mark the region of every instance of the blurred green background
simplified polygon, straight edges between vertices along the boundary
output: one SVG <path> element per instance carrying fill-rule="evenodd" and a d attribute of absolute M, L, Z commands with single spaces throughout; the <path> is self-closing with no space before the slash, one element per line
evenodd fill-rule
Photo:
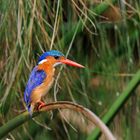
<path fill-rule="evenodd" d="M 125 88 L 128 83 L 139 68 L 140 63 L 139 59 L 140 55 L 140 1 L 135 0 L 117 1 L 114 5 L 115 0 L 106 0 L 105 3 L 110 6 L 105 10 L 103 6 L 99 6 L 105 2 L 100 0 L 50 0 L 0 0 L 0 112 L 0 124 L 1 126 L 25 110 L 25 105 L 23 98 L 24 89 L 30 73 L 32 69 L 36 64 L 39 55 L 48 50 L 53 49 L 59 50 L 65 54 L 71 59 L 82 64 L 87 68 L 83 69 L 79 69 L 72 67 L 64 66 L 60 72 L 60 67 L 57 70 L 56 75 L 60 73 L 60 77 L 51 90 L 46 98 L 46 102 L 52 102 L 56 94 L 57 100 L 64 100 L 76 102 L 90 109 L 101 118 L 106 114 L 108 110 Z M 52 113 L 46 113 L 37 117 L 33 120 L 28 121 L 5 136 L 3 139 L 9 138 L 14 140 L 18 139 L 23 140 L 43 140 L 47 139 L 51 140 L 55 139 L 60 140 L 85 140 L 90 132 L 93 130 L 94 126 L 79 114 L 69 110 L 62 110 L 62 112 L 56 111 Z M 139 111 L 140 100 L 139 96 L 140 88 L 138 87 L 132 94 L 132 95 L 110 123 L 109 126 L 115 136 L 120 140 L 137 140 L 140 138 L 139 134 L 140 130 L 140 109 Z M 101 139 L 105 139 L 103 136 Z"/>

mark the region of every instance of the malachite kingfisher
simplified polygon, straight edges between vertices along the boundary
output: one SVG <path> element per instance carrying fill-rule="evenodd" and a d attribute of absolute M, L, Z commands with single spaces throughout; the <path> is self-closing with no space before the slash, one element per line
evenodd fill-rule
<path fill-rule="evenodd" d="M 59 65 L 60 64 L 65 64 L 81 68 L 84 68 L 84 66 L 68 59 L 64 57 L 64 55 L 60 52 L 56 50 L 52 50 L 50 51 L 44 52 L 39 58 L 37 65 L 37 66 L 34 67 L 29 77 L 29 79 L 26 86 L 24 94 L 24 100 L 26 104 L 28 110 L 31 116 L 34 110 L 36 105 L 38 104 L 38 107 L 41 108 L 44 104 L 41 100 L 48 92 L 52 85 L 54 81 L 55 67 Z"/>

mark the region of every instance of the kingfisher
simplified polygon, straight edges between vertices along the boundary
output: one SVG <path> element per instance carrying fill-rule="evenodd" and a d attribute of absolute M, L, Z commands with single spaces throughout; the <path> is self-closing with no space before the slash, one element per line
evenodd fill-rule
<path fill-rule="evenodd" d="M 26 86 L 24 93 L 24 100 L 26 104 L 27 109 L 31 116 L 34 110 L 36 105 L 38 105 L 38 109 L 40 109 L 45 104 L 42 100 L 42 99 L 48 92 L 52 86 L 55 78 L 54 76 L 55 74 L 55 67 L 61 64 L 65 64 L 81 68 L 84 68 L 84 66 L 66 58 L 63 53 L 60 52 L 56 50 L 53 50 L 45 52 L 39 57 L 37 65 L 34 67 L 29 77 L 29 79 Z"/>

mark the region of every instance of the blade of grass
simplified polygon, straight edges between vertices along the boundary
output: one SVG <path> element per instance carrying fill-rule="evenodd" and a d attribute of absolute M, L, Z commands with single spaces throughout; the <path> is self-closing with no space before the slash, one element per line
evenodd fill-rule
<path fill-rule="evenodd" d="M 79 20 L 79 22 L 74 24 L 73 25 L 72 29 L 69 31 L 71 32 L 69 32 L 63 37 L 62 38 L 59 42 L 58 40 L 57 47 L 59 45 L 64 46 L 68 44 L 71 40 L 75 31 L 77 27 L 77 25 L 79 25 L 77 31 L 77 35 L 81 33 L 83 29 L 83 24 L 82 20 Z M 103 13 L 110 5 L 110 4 L 114 4 L 114 3 L 118 1 L 116 0 L 105 0 L 105 1 L 101 3 L 101 4 L 96 7 L 92 9 L 91 9 L 95 15 L 99 15 Z M 92 18 L 91 16 L 90 18 Z"/>
<path fill-rule="evenodd" d="M 114 117 L 117 113 L 122 107 L 130 96 L 133 90 L 136 88 L 140 81 L 140 69 L 134 76 L 130 82 L 129 82 L 127 86 L 124 90 L 123 92 L 114 103 L 110 108 L 103 118 L 104 119 L 102 119 L 105 124 L 108 124 Z M 92 132 L 94 133 L 92 133 L 88 136 L 87 140 L 90 140 L 97 139 L 100 134 L 100 130 L 97 128 Z"/>

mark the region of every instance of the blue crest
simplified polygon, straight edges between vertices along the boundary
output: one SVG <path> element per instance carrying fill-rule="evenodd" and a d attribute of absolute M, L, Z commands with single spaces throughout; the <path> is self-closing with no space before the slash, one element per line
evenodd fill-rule
<path fill-rule="evenodd" d="M 44 59 L 48 56 L 63 56 L 65 55 L 60 52 L 55 50 L 51 50 L 51 51 L 44 52 L 39 58 L 38 63 Z"/>

